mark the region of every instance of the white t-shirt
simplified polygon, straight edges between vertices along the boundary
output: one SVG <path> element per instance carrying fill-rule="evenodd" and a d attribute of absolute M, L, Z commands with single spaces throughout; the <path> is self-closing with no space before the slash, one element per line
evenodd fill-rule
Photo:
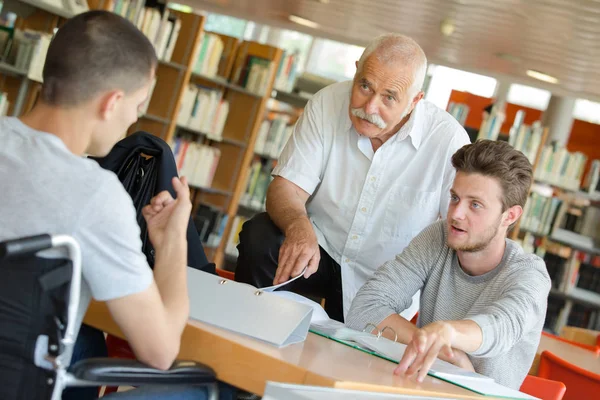
<path fill-rule="evenodd" d="M 141 249 L 140 231 L 133 202 L 114 173 L 101 168 L 95 161 L 72 154 L 59 137 L 31 129 L 15 117 L 2 117 L 0 122 L 0 179 L 2 190 L 2 204 L 0 208 L 0 241 L 37 234 L 71 234 L 80 244 L 82 255 L 82 290 L 77 323 L 78 327 L 91 298 L 101 301 L 113 299 L 140 292 L 148 288 L 153 279 L 153 274 Z M 41 255 L 54 256 L 50 252 Z"/>
<path fill-rule="evenodd" d="M 307 204 L 307 210 L 320 244 L 331 257 L 341 265 L 344 313 L 345 317 L 356 293 L 380 265 L 398 255 L 418 233 L 440 217 L 445 218 L 449 202 L 449 193 L 455 174 L 450 159 L 455 150 L 471 142 L 464 128 L 447 112 L 424 100 L 418 102 L 408 122 L 374 153 L 369 139 L 358 134 L 354 128 L 348 114 L 352 80 L 331 85 L 314 95 L 307 105 L 281 155 L 273 174 L 290 180 L 311 195 Z M 418 311 L 418 292 L 412 306 L 401 315 L 409 319 Z"/>

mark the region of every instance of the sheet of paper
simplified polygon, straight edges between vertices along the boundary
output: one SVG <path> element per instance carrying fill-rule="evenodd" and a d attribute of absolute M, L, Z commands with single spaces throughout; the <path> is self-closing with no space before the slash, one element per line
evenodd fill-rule
<path fill-rule="evenodd" d="M 276 296 L 285 298 L 304 304 L 311 306 L 313 309 L 311 320 L 311 324 L 316 323 L 331 321 L 328 315 L 321 305 L 318 303 L 299 294 L 293 292 L 282 290 L 271 292 Z M 338 322 L 339 325 L 344 326 L 343 324 Z"/>
<path fill-rule="evenodd" d="M 280 284 L 262 288 L 260 288 L 261 291 L 268 292 L 272 292 L 277 289 L 290 283 L 303 276 L 306 271 L 307 267 L 305 267 L 301 273 L 297 276 L 292 278 L 285 282 L 281 283 Z"/>

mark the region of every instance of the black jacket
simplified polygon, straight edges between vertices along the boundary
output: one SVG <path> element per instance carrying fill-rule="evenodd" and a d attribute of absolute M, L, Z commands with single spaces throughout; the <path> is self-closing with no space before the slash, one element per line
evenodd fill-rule
<path fill-rule="evenodd" d="M 143 250 L 150 266 L 154 268 L 154 249 L 149 239 L 145 220 L 141 212 L 143 207 L 149 203 L 152 197 L 164 190 L 168 190 L 175 199 L 176 195 L 171 182 L 173 176 L 178 176 L 176 163 L 171 149 L 165 141 L 147 132 L 139 131 L 123 139 L 116 144 L 108 155 L 103 158 L 91 158 L 98 162 L 101 167 L 115 172 L 127 191 L 131 196 L 137 212 L 137 221 L 140 227 Z M 208 261 L 191 216 L 187 231 L 188 253 L 188 266 L 215 274 L 215 264 Z"/>

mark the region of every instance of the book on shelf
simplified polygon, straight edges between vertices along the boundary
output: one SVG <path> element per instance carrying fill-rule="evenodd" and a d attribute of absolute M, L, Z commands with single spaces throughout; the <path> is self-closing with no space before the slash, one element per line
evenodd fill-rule
<path fill-rule="evenodd" d="M 271 174 L 273 167 L 272 163 L 264 163 L 256 159 L 251 165 L 248 175 L 245 192 L 242 195 L 240 199 L 240 204 L 246 207 L 253 209 L 257 211 L 261 211 L 265 209 L 266 195 L 268 187 L 273 178 Z"/>
<path fill-rule="evenodd" d="M 27 29 L 25 30 L 17 30 L 14 31 L 14 35 L 9 46 L 8 53 L 6 59 L 6 63 L 12 65 L 17 69 L 25 72 L 28 78 L 34 81 L 42 83 L 43 79 L 42 74 L 46 56 L 50 42 L 52 38 L 52 34 Z"/>
<path fill-rule="evenodd" d="M 6 116 L 8 113 L 8 109 L 10 105 L 10 103 L 8 99 L 8 94 L 4 92 L 0 92 L 0 116 Z"/>
<path fill-rule="evenodd" d="M 273 68 L 273 61 L 256 56 L 249 55 L 244 64 L 240 65 L 234 73 L 232 82 L 260 96 L 264 96 L 268 87 Z"/>
<path fill-rule="evenodd" d="M 551 195 L 541 194 L 535 191 L 535 187 L 534 187 L 525 205 L 522 217 L 521 218 L 521 229 L 540 235 L 545 236 L 550 234 L 560 205 L 562 204 L 562 200 Z"/>
<path fill-rule="evenodd" d="M 583 189 L 587 192 L 591 194 L 598 194 L 600 197 L 600 160 L 593 160 L 589 171 L 585 178 L 583 185 Z"/>
<path fill-rule="evenodd" d="M 205 188 L 210 188 L 221 154 L 220 149 L 182 138 L 176 137 L 173 141 L 171 146 L 177 165 L 179 176 L 183 176 L 187 177 L 189 184 L 196 187 Z"/>
<path fill-rule="evenodd" d="M 284 51 L 277 69 L 274 88 L 281 91 L 290 92 L 293 90 L 298 71 L 299 55 L 297 52 Z"/>
<path fill-rule="evenodd" d="M 539 163 L 535 171 L 534 176 L 536 180 L 570 190 L 575 191 L 579 190 L 582 176 L 587 158 L 582 152 L 570 152 L 564 147 L 555 144 L 551 144 L 544 147 L 541 154 Z"/>
<path fill-rule="evenodd" d="M 204 134 L 211 140 L 220 141 L 223 136 L 223 131 L 229 111 L 229 102 L 223 98 L 223 93 L 221 90 L 199 86 L 194 84 L 189 84 L 185 90 L 182 100 L 177 119 L 177 124 L 190 130 Z"/>
<path fill-rule="evenodd" d="M 223 40 L 216 34 L 208 32 L 203 32 L 201 40 L 198 45 L 196 61 L 193 68 L 194 73 L 210 76 L 217 76 L 219 66 L 224 48 Z"/>
<path fill-rule="evenodd" d="M 600 312 L 597 308 L 593 307 L 586 306 L 582 304 L 573 304 L 572 308 L 567 320 L 567 326 L 587 329 L 596 331 L 600 329 Z"/>
<path fill-rule="evenodd" d="M 271 120 L 265 119 L 261 124 L 255 145 L 255 153 L 265 157 L 276 159 L 278 158 L 292 133 L 294 128 L 290 123 L 290 116 L 286 115 L 279 115 Z"/>
<path fill-rule="evenodd" d="M 481 140 L 485 139 L 490 140 L 497 140 L 502 126 L 506 117 L 506 116 L 500 104 L 495 104 L 492 108 L 490 113 L 484 113 L 484 119 L 479 131 L 478 138 L 476 139 Z"/>
<path fill-rule="evenodd" d="M 525 113 L 523 110 L 519 110 L 515 118 L 513 126 L 510 128 L 509 139 L 509 143 L 515 148 L 523 153 L 528 159 L 532 165 L 535 163 L 539 147 L 541 146 L 544 133 L 544 128 L 539 120 L 535 122 L 530 126 L 523 124 Z"/>
<path fill-rule="evenodd" d="M 117 14 L 127 19 L 134 24 L 139 27 L 138 23 L 140 14 L 141 14 L 145 4 L 145 0 L 109 0 L 110 2 L 108 9 Z"/>
<path fill-rule="evenodd" d="M 225 254 L 233 257 L 237 257 L 239 253 L 237 247 L 239 243 L 239 234 L 242 228 L 242 226 L 248 219 L 245 217 L 237 215 L 232 222 L 232 226 L 225 247 Z"/>
<path fill-rule="evenodd" d="M 449 102 L 447 109 L 448 113 L 449 113 L 463 126 L 464 126 L 470 109 L 468 105 L 460 103 Z"/>
<path fill-rule="evenodd" d="M 193 217 L 194 222 L 202 243 L 207 247 L 212 248 L 216 248 L 219 244 L 222 238 L 228 219 L 228 215 L 216 207 L 205 204 L 200 204 L 198 207 L 196 212 Z"/>

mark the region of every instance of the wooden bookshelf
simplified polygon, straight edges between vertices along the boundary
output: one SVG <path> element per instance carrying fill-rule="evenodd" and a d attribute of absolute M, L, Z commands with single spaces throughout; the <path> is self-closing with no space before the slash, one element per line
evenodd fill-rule
<path fill-rule="evenodd" d="M 199 142 L 220 149 L 221 155 L 210 187 L 192 187 L 193 213 L 200 203 L 218 208 L 229 217 L 219 245 L 205 247 L 208 258 L 219 266 L 223 265 L 225 245 L 244 190 L 250 163 L 254 156 L 254 146 L 259 128 L 265 114 L 266 106 L 271 94 L 278 65 L 282 56 L 282 49 L 250 41 L 242 42 L 233 37 L 217 34 L 223 43 L 223 49 L 217 70 L 217 76 L 209 77 L 193 73 L 204 31 L 205 16 L 195 12 L 188 13 L 171 9 L 168 2 L 164 9 L 181 21 L 180 31 L 170 60 L 159 62 L 156 72 L 157 80 L 145 113 L 128 129 L 128 134 L 142 130 L 160 137 L 168 143 L 180 135 L 196 135 Z M 178 127 L 178 118 L 185 92 L 189 84 L 197 84 L 222 90 L 223 96 L 229 103 L 229 111 L 220 141 L 210 140 L 204 132 Z M 11 104 L 10 115 L 21 115 L 34 105 L 41 86 L 28 80 L 25 72 L 5 64 L 0 64 L 0 89 L 8 93 Z M 270 61 L 274 67 L 269 70 L 267 85 L 261 93 L 249 90 L 232 81 L 232 77 L 241 69 L 252 55 Z M 15 27 L 19 29 L 32 29 L 51 33 L 66 21 L 63 11 L 37 9 L 26 18 L 18 18 Z M 90 9 L 113 10 L 114 4 L 111 0 L 93 0 L 89 2 Z M 21 100 L 21 107 L 13 111 L 16 99 Z"/>

